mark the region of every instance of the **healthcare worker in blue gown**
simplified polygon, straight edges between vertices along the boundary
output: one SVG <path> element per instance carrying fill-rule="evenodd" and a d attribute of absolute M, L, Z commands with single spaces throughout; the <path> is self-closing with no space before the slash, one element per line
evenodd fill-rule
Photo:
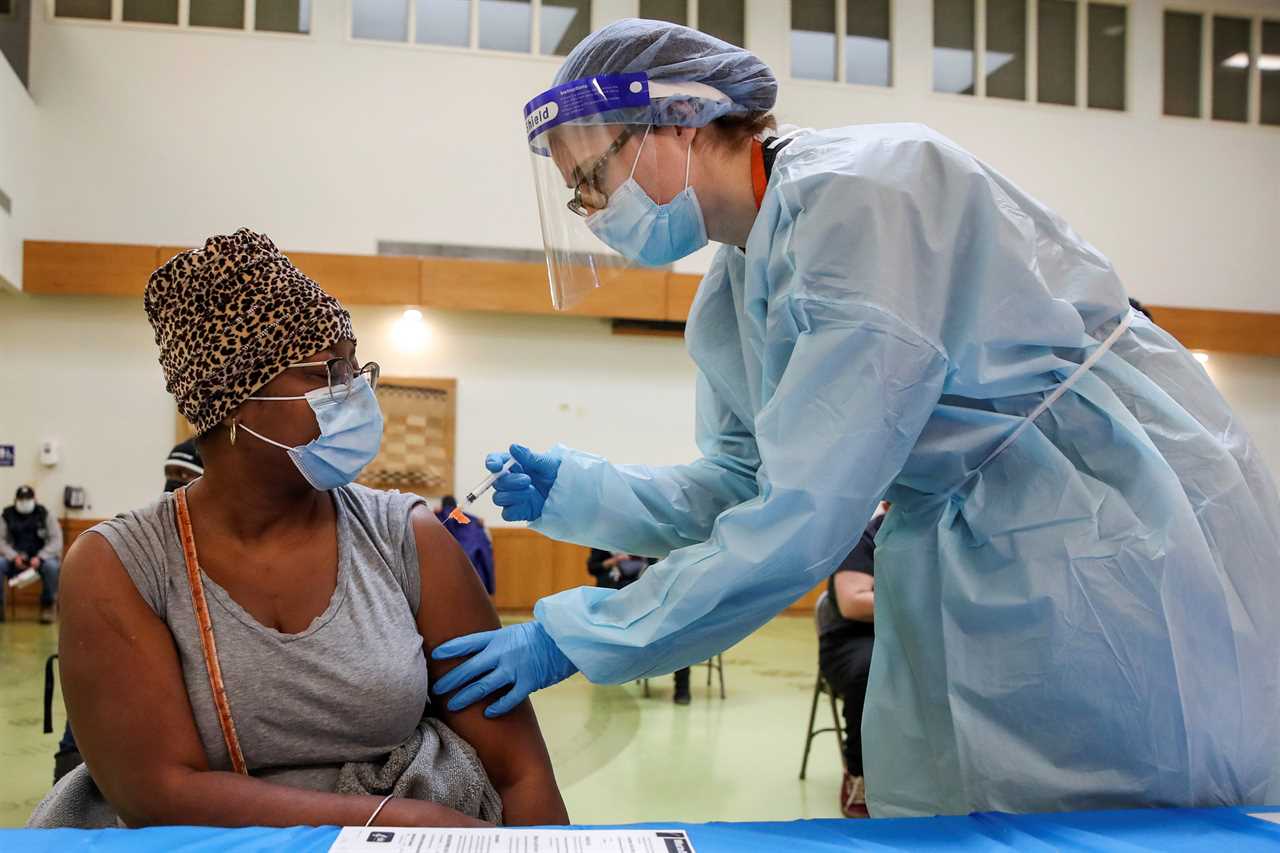
<path fill-rule="evenodd" d="M 504 514 L 558 540 L 664 558 L 624 591 L 580 587 L 539 600 L 531 622 L 445 643 L 436 657 L 472 656 L 435 686 L 454 708 L 489 696 L 493 715 L 579 670 L 595 683 L 620 683 L 689 666 L 743 639 L 831 573 L 852 548 L 882 497 L 893 505 L 876 542 L 876 643 L 864 718 L 867 800 L 873 816 L 1280 803 L 1280 506 L 1275 485 L 1249 436 L 1199 364 L 1175 339 L 1129 307 L 1124 287 L 1107 258 L 1017 185 L 945 137 L 912 123 L 770 133 L 777 82 L 767 66 L 745 50 L 673 24 L 626 19 L 590 35 L 568 56 L 552 88 L 525 107 L 554 300 L 570 306 L 585 275 L 607 288 L 607 257 L 586 258 L 595 248 L 650 265 L 669 264 L 712 240 L 722 244 L 699 288 L 687 322 L 687 348 L 698 367 L 696 432 L 702 458 L 669 468 L 617 463 L 561 445 L 540 454 L 513 446 L 518 466 L 500 480 L 494 497 Z M 594 237 L 594 247 L 573 243 L 574 232 Z"/>

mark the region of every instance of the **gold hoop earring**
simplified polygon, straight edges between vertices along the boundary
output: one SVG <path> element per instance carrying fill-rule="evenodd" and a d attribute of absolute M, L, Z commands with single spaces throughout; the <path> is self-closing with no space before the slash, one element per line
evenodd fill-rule
<path fill-rule="evenodd" d="M 235 446 L 237 439 L 237 423 L 236 419 L 233 419 L 230 426 L 230 445 Z"/>

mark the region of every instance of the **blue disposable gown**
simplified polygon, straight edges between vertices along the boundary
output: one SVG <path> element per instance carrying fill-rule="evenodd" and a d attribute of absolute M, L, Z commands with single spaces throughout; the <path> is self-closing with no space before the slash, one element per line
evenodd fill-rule
<path fill-rule="evenodd" d="M 688 347 L 699 368 L 697 438 L 703 458 L 674 468 L 619 465 L 567 448 L 537 529 L 557 539 L 664 558 L 624 591 L 578 588 L 543 599 L 534 612 L 559 646 L 591 680 L 610 684 L 699 662 L 743 638 L 831 573 L 851 549 L 882 496 L 894 503 L 877 541 L 876 640 L 863 732 L 869 804 L 875 815 L 1280 803 L 1280 513 L 1275 486 L 1250 439 L 1195 359 L 1167 333 L 1139 316 L 1098 363 L 997 457 L 981 464 L 1047 394 L 1072 373 L 1129 310 L 1124 290 L 1109 261 L 1046 208 L 952 142 L 919 125 L 880 125 L 804 133 L 780 153 L 746 250 L 722 247 L 698 292 L 688 321 Z"/>

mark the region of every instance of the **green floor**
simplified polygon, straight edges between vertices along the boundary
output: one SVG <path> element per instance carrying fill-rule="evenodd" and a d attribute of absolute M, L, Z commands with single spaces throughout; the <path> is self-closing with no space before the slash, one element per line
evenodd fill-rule
<path fill-rule="evenodd" d="M 724 655 L 727 699 L 706 687 L 706 668 L 693 671 L 693 705 L 679 708 L 671 702 L 672 678 L 653 679 L 650 698 L 643 698 L 640 686 L 596 687 L 579 676 L 535 696 L 535 703 L 572 819 L 578 823 L 618 823 L 642 821 L 781 820 L 808 817 L 836 817 L 840 767 L 833 734 L 816 739 L 806 782 L 797 779 L 816 667 L 816 642 L 811 618 L 780 617 Z M 56 734 L 41 734 L 44 660 L 56 649 L 56 628 L 28 622 L 0 623 L 0 722 L 0 826 L 20 826 L 51 782 L 53 753 L 65 719 L 58 693 L 55 709 Z M 820 722 L 831 720 L 820 706 Z"/>

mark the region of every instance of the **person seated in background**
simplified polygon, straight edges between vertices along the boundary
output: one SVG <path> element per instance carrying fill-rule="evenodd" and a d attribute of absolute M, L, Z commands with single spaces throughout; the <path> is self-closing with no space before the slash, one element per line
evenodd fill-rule
<path fill-rule="evenodd" d="M 163 493 L 169 493 L 198 478 L 203 472 L 203 464 L 194 440 L 188 439 L 174 446 L 165 460 L 164 469 L 165 480 Z M 64 727 L 64 734 L 59 743 L 54 762 L 54 780 L 55 784 L 64 776 L 83 762 L 70 725 L 69 720 Z"/>
<path fill-rule="evenodd" d="M 653 559 L 622 553 L 592 548 L 587 561 L 588 572 L 595 578 L 597 587 L 612 589 L 622 589 L 638 579 L 645 569 L 657 561 Z M 674 672 L 674 684 L 673 703 L 680 705 L 687 705 L 691 704 L 690 681 L 690 668 L 686 667 Z"/>
<path fill-rule="evenodd" d="M 428 685 L 452 667 L 429 658 L 432 647 L 462 633 L 498 628 L 496 613 L 460 549 L 417 495 L 373 490 L 352 483 L 380 448 L 383 421 L 375 394 L 377 364 L 359 365 L 349 314 L 262 235 L 243 229 L 173 257 L 152 275 L 143 296 L 169 391 L 197 433 L 204 476 L 151 504 L 95 527 L 79 537 L 66 558 L 60 665 L 68 714 L 86 764 L 65 776 L 31 815 L 32 827 L 177 824 L 231 826 L 556 824 L 568 821 L 538 724 L 528 702 L 499 718 L 488 719 L 479 705 L 456 713 L 429 701 Z"/>
<path fill-rule="evenodd" d="M 875 539 L 889 505 L 883 501 L 857 544 L 828 580 L 827 595 L 822 604 L 829 611 L 819 615 L 818 623 L 823 627 L 819 637 L 819 667 L 823 677 L 842 701 L 844 724 L 844 772 L 840 796 L 840 808 L 846 817 L 867 817 L 862 751 L 861 728 L 874 640 L 874 565 Z"/>
<path fill-rule="evenodd" d="M 32 486 L 23 485 L 16 490 L 14 503 L 0 512 L 0 571 L 4 579 L 15 582 L 16 587 L 38 580 L 42 585 L 40 599 L 40 622 L 47 625 L 55 620 L 55 610 L 58 594 L 63 538 L 59 522 L 45 507 L 37 502 Z M 5 619 L 4 596 L 9 583 L 0 583 L 0 623 Z"/>
<path fill-rule="evenodd" d="M 174 446 L 166 459 L 164 469 L 165 482 L 163 492 L 169 493 L 193 481 L 203 474 L 203 463 L 194 439 L 187 439 Z"/>
<path fill-rule="evenodd" d="M 445 495 L 442 499 L 441 507 L 435 511 L 436 517 L 458 542 L 484 586 L 487 593 L 492 596 L 496 590 L 492 543 L 480 517 L 463 512 L 470 523 L 462 524 L 455 520 L 450 520 L 449 516 L 457 507 L 456 498 L 452 495 Z"/>

